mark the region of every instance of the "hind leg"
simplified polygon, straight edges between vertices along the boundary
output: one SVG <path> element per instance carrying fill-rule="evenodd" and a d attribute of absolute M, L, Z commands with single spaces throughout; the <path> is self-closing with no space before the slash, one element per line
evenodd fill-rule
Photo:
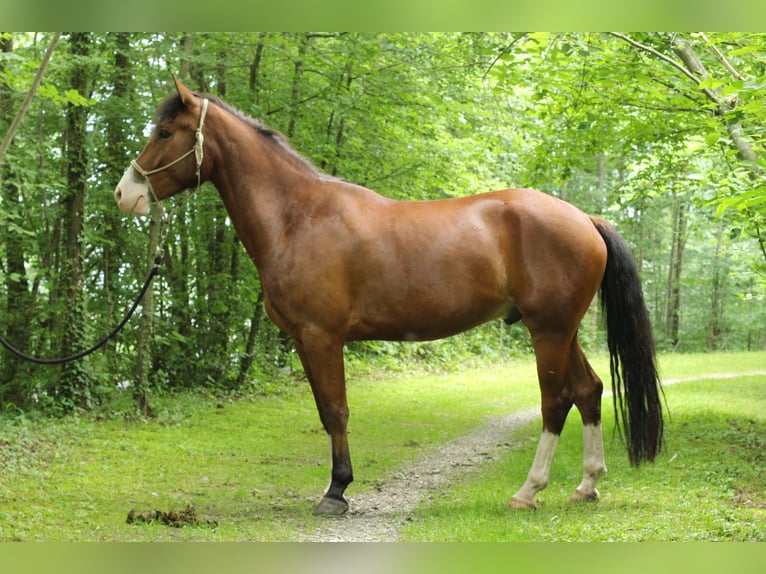
<path fill-rule="evenodd" d="M 606 472 L 603 448 L 601 420 L 601 398 L 603 386 L 601 381 L 595 373 L 588 362 L 576 337 L 572 344 L 569 366 L 567 377 L 569 386 L 573 391 L 576 405 L 581 414 L 583 426 L 583 479 L 572 496 L 571 501 L 587 501 L 598 500 L 600 496 L 595 484 Z"/>
<path fill-rule="evenodd" d="M 509 507 L 517 509 L 536 509 L 535 495 L 547 486 L 551 467 L 558 441 L 568 413 L 574 401 L 574 396 L 567 385 L 567 373 L 571 341 L 555 336 L 533 336 L 533 345 L 535 349 L 539 382 L 541 391 L 543 427 L 534 459 L 525 482 L 509 502 Z"/>

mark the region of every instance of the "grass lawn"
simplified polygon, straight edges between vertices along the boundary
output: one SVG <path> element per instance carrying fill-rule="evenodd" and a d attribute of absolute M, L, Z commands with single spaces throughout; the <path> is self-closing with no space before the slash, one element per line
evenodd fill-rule
<path fill-rule="evenodd" d="M 665 394 L 671 417 L 666 426 L 666 449 L 656 462 L 637 469 L 629 467 L 625 450 L 614 431 L 610 399 L 604 399 L 605 447 L 609 473 L 598 483 L 603 497 L 599 503 L 572 504 L 567 501 L 580 479 L 582 444 L 579 419 L 574 411 L 560 441 L 548 488 L 538 495 L 538 512 L 509 511 L 505 503 L 525 478 L 538 439 L 539 425 L 531 425 L 521 435 L 523 446 L 435 498 L 432 503 L 419 509 L 402 537 L 406 540 L 442 541 L 766 541 L 766 374 L 728 378 L 705 378 L 707 374 L 766 370 L 766 357 L 763 353 L 720 355 L 679 355 L 663 357 L 661 364 L 666 379 L 680 378 L 685 383 L 666 386 Z"/>
<path fill-rule="evenodd" d="M 153 403 L 160 416 L 155 420 L 95 420 L 87 415 L 56 420 L 0 419 L 0 540 L 49 541 L 96 540 L 123 541 L 166 540 L 289 540 L 295 532 L 317 524 L 310 512 L 329 480 L 328 442 L 319 420 L 307 383 L 298 382 L 280 394 L 233 401 L 186 395 L 158 399 Z M 360 377 L 350 375 L 349 392 L 352 415 L 348 430 L 357 479 L 351 487 L 356 494 L 373 487 L 385 473 L 420 455 L 422 449 L 441 443 L 468 430 L 484 417 L 536 405 L 538 394 L 532 361 L 524 360 L 493 367 L 473 368 L 450 374 L 396 373 L 368 373 Z M 158 524 L 125 524 L 130 510 L 182 510 L 190 503 L 204 518 L 218 521 L 218 527 L 200 526 L 177 529 Z"/>
<path fill-rule="evenodd" d="M 187 395 L 156 400 L 157 420 L 96 420 L 88 416 L 36 421 L 23 417 L 0 418 L 0 540 L 80 541 L 215 540 L 287 540 L 319 521 L 309 513 L 329 478 L 327 444 L 307 384 L 298 383 L 281 394 L 235 401 Z M 766 368 L 766 353 L 664 357 L 661 366 L 666 378 L 699 378 L 698 382 L 670 386 L 665 390 L 673 419 L 668 426 L 666 452 L 654 466 L 629 469 L 623 446 L 606 429 L 608 475 L 601 481 L 602 503 L 576 507 L 565 502 L 579 480 L 581 443 L 579 419 L 574 412 L 560 444 L 549 489 L 540 494 L 541 508 L 537 513 L 513 513 L 505 510 L 505 501 L 523 481 L 536 445 L 537 425 L 524 431 L 523 447 L 434 499 L 432 507 L 420 509 L 404 535 L 411 540 L 722 539 L 764 539 L 764 458 L 766 426 L 766 376 L 704 381 L 704 373 L 745 372 Z M 357 481 L 350 487 L 357 494 L 375 486 L 387 472 L 421 455 L 423 450 L 467 431 L 484 418 L 537 406 L 539 399 L 533 360 L 525 359 L 444 374 L 402 373 L 349 374 L 350 440 Z M 173 528 L 157 524 L 126 524 L 129 510 L 182 509 L 189 504 L 217 524 Z M 606 379 L 606 358 L 600 357 L 593 364 Z M 604 419 L 612 423 L 610 402 Z"/>

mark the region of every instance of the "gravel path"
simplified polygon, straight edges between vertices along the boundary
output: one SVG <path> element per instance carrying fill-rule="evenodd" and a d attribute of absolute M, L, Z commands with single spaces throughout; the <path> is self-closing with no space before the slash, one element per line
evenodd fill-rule
<path fill-rule="evenodd" d="M 514 433 L 539 417 L 539 408 L 533 408 L 489 421 L 469 433 L 431 450 L 422 458 L 405 466 L 383 481 L 377 491 L 347 497 L 350 507 L 349 513 L 341 517 L 323 519 L 320 527 L 302 537 L 301 541 L 326 542 L 392 542 L 398 540 L 400 527 L 407 523 L 413 510 L 440 489 L 445 488 L 465 474 L 476 471 L 482 464 L 497 458 L 514 444 Z M 721 373 L 681 379 L 671 379 L 663 381 L 663 386 L 689 381 L 714 378 L 719 379 L 766 375 L 766 370 L 749 373 Z M 609 397 L 612 393 L 604 393 L 604 397 Z"/>
<path fill-rule="evenodd" d="M 326 542 L 364 542 L 397 541 L 400 527 L 408 521 L 410 513 L 434 492 L 449 485 L 461 475 L 474 471 L 485 462 L 495 459 L 512 445 L 514 432 L 539 417 L 539 407 L 503 417 L 490 420 L 480 427 L 430 451 L 422 458 L 399 470 L 383 482 L 377 491 L 347 497 L 350 507 L 349 513 L 341 517 L 325 518 L 319 528 L 307 534 L 303 541 Z"/>

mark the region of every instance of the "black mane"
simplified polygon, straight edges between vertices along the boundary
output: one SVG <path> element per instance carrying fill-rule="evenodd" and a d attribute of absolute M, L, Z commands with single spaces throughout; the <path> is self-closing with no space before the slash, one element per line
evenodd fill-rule
<path fill-rule="evenodd" d="M 213 104 L 230 113 L 251 127 L 258 133 L 298 160 L 313 171 L 318 171 L 311 163 L 292 148 L 286 136 L 280 132 L 256 120 L 225 102 L 218 97 L 211 94 L 193 92 L 195 96 L 207 99 Z M 155 125 L 173 119 L 186 108 L 179 94 L 171 94 L 158 106 L 155 116 Z"/>

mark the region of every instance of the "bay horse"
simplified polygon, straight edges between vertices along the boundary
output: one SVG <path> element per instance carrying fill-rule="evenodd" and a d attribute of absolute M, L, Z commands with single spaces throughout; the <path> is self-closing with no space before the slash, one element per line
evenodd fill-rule
<path fill-rule="evenodd" d="M 602 383 L 587 361 L 577 337 L 579 324 L 599 289 L 606 320 L 615 416 L 633 465 L 654 460 L 662 446 L 663 418 L 652 334 L 637 271 L 626 243 L 609 224 L 545 193 L 527 189 L 510 189 L 457 198 L 425 201 L 397 201 L 321 172 L 291 148 L 284 136 L 210 95 L 196 94 L 174 78 L 176 91 L 157 108 L 154 131 L 117 186 L 114 197 L 122 211 L 137 215 L 149 214 L 150 205 L 209 181 L 217 188 L 238 235 L 260 274 L 266 312 L 277 326 L 291 336 L 314 395 L 321 423 L 331 439 L 331 480 L 313 511 L 319 515 L 339 515 L 349 508 L 343 494 L 353 478 L 347 435 L 348 410 L 343 357 L 346 340 L 430 340 L 450 336 L 491 320 L 520 321 L 530 330 L 541 394 L 542 432 L 527 479 L 509 501 L 510 508 L 535 509 L 535 495 L 546 487 L 557 443 L 569 411 L 574 404 L 581 413 L 583 428 L 583 477 L 571 500 L 598 500 L 597 480 L 606 472 L 601 429 Z"/>

